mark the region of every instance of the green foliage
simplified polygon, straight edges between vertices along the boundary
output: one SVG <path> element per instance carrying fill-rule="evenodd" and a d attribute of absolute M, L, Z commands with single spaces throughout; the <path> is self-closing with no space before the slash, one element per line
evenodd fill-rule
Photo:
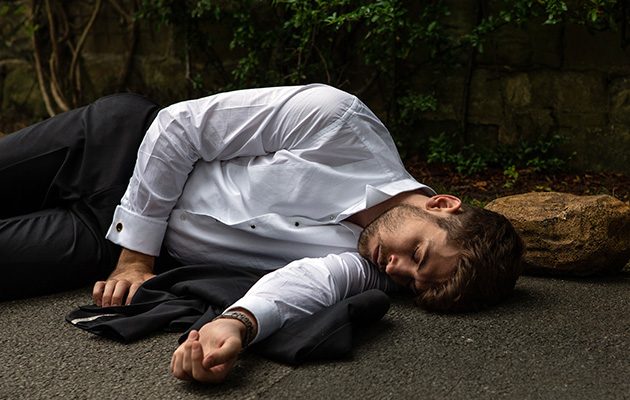
<path fill-rule="evenodd" d="M 398 105 L 400 109 L 400 117 L 406 121 L 412 121 L 417 120 L 422 113 L 428 111 L 435 111 L 438 105 L 436 96 L 424 94 L 409 94 L 398 98 Z"/>
<path fill-rule="evenodd" d="M 521 168 L 529 168 L 537 172 L 557 171 L 563 169 L 569 159 L 562 159 L 557 156 L 557 152 L 561 145 L 565 143 L 566 139 L 561 136 L 556 134 L 546 138 L 540 138 L 528 141 L 523 141 L 515 146 L 500 146 L 493 156 L 495 164 L 501 166 L 517 165 Z"/>
<path fill-rule="evenodd" d="M 13 57 L 18 57 L 22 55 L 15 53 L 16 48 L 24 47 L 17 43 L 29 40 L 34 31 L 38 28 L 29 18 L 28 9 L 23 2 L 10 1 L 0 2 L 0 39 L 0 55 L 7 55 Z"/>
<path fill-rule="evenodd" d="M 522 141 L 519 145 L 499 146 L 493 149 L 480 149 L 474 145 L 456 146 L 457 140 L 453 135 L 441 134 L 429 139 L 427 159 L 429 163 L 439 163 L 452 165 L 459 174 L 472 175 L 480 172 L 489 167 L 501 168 L 506 179 L 506 188 L 512 187 L 519 177 L 518 169 L 530 169 L 537 172 L 551 172 L 560 170 L 566 166 L 566 160 L 560 158 L 556 155 L 559 147 L 564 141 L 563 137 L 556 135 L 531 141 Z"/>
<path fill-rule="evenodd" d="M 548 24 L 555 24 L 561 21 L 563 14 L 567 12 L 568 10 L 567 4 L 561 0 L 552 0 L 545 3 L 545 9 L 547 16 L 547 20 L 543 23 Z"/>
<path fill-rule="evenodd" d="M 518 179 L 519 175 L 519 173 L 516 168 L 516 166 L 512 164 L 512 165 L 508 166 L 503 170 L 503 174 L 506 178 L 504 185 L 505 188 L 512 188 Z"/>
<path fill-rule="evenodd" d="M 385 105 L 382 118 L 391 131 L 403 154 L 415 152 L 426 144 L 415 126 L 427 112 L 439 110 L 441 104 L 431 80 L 436 82 L 451 71 L 466 65 L 474 51 L 482 52 L 487 41 L 503 27 L 508 25 L 578 23 L 597 29 L 615 29 L 618 17 L 623 10 L 621 2 L 616 0 L 590 0 L 582 2 L 571 2 L 560 0 L 498 0 L 491 8 L 484 8 L 479 20 L 467 31 L 453 29 L 450 20 L 457 7 L 481 7 L 482 2 L 448 2 L 441 0 L 248 0 L 235 1 L 214 0 L 144 0 L 136 17 L 171 26 L 185 39 L 184 54 L 190 71 L 187 75 L 191 96 L 247 87 L 323 82 L 360 94 L 367 91 L 380 94 L 380 104 Z M 488 154 L 470 145 L 444 151 L 446 144 L 442 139 L 432 139 L 428 156 L 431 160 L 451 163 L 461 172 L 470 174 L 492 165 L 524 167 L 543 170 L 561 167 L 562 162 L 547 152 L 545 145 L 554 146 L 554 138 L 537 143 L 523 144 L 509 151 L 500 149 Z M 225 30 L 218 36 L 213 29 L 218 23 L 229 30 L 229 55 L 222 43 L 217 43 L 215 37 L 225 37 Z M 434 76 L 426 77 L 419 83 L 414 81 L 419 69 L 436 71 Z"/>
<path fill-rule="evenodd" d="M 456 139 L 451 135 L 441 133 L 440 135 L 430 138 L 429 141 L 427 160 L 430 163 L 440 163 L 453 165 L 457 172 L 461 174 L 470 175 L 480 172 L 488 166 L 489 158 L 487 153 L 477 151 L 474 145 L 467 145 L 458 149 L 456 145 Z"/>
<path fill-rule="evenodd" d="M 421 112 L 437 109 L 437 100 L 429 94 L 413 91 L 408 84 L 410 73 L 419 63 L 428 61 L 417 57 L 419 49 L 426 49 L 429 61 L 442 65 L 443 60 L 435 56 L 448 46 L 459 46 L 445 32 L 441 21 L 449 15 L 449 10 L 439 1 L 424 1 L 416 4 L 400 0 L 267 0 L 247 0 L 236 2 L 205 0 L 143 0 L 141 9 L 137 17 L 173 26 L 185 39 L 191 55 L 190 67 L 207 76 L 218 74 L 223 78 L 218 86 L 215 82 L 190 82 L 200 95 L 215 91 L 249 87 L 323 82 L 339 87 L 352 86 L 361 90 L 377 83 L 386 103 L 393 104 L 386 117 L 388 124 L 395 130 L 409 125 Z M 230 26 L 232 35 L 229 46 L 236 61 L 226 65 L 223 60 L 206 56 L 216 54 L 211 27 L 219 19 L 224 26 Z"/>
<path fill-rule="evenodd" d="M 601 30 L 608 29 L 617 29 L 617 14 L 615 10 L 620 6 L 619 1 L 615 0 L 589 0 L 591 1 L 584 2 L 583 11 L 585 18 L 577 22 L 583 22 L 593 28 Z"/>

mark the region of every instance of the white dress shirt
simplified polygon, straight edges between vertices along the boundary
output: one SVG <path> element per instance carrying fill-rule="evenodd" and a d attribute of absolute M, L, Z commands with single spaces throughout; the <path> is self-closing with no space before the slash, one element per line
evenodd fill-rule
<path fill-rule="evenodd" d="M 232 307 L 245 307 L 256 317 L 260 330 L 255 341 L 263 339 L 291 319 L 313 313 L 342 299 L 372 287 L 386 289 L 393 283 L 355 252 L 361 228 L 343 219 L 405 191 L 424 189 L 429 195 L 435 192 L 414 180 L 405 170 L 388 131 L 376 116 L 357 98 L 332 87 L 316 84 L 304 86 L 241 90 L 178 103 L 161 110 L 149 128 L 139 150 L 135 169 L 126 192 L 115 212 L 107 238 L 125 248 L 157 256 L 163 243 L 173 257 L 185 264 L 214 263 L 279 270 L 266 276 Z"/>

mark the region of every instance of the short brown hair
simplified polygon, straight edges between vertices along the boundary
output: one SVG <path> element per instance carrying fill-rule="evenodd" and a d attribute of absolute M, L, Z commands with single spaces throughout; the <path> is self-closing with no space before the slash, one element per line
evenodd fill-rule
<path fill-rule="evenodd" d="M 524 251 L 524 244 L 510 222 L 503 215 L 484 209 L 463 204 L 458 214 L 444 218 L 432 217 L 436 224 L 447 232 L 447 240 L 459 249 L 460 255 L 453 275 L 447 280 L 420 292 L 415 299 L 416 304 L 431 311 L 466 311 L 480 309 L 501 301 L 512 293 L 517 279 L 522 271 L 521 257 Z"/>

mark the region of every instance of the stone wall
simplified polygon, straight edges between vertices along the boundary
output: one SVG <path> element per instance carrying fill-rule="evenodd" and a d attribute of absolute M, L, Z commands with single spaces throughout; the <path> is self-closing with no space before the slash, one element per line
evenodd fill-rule
<path fill-rule="evenodd" d="M 471 138 L 482 145 L 513 144 L 522 140 L 558 133 L 567 139 L 562 152 L 565 157 L 575 153 L 570 164 L 584 170 L 609 170 L 630 173 L 630 48 L 623 49 L 619 32 L 589 32 L 584 26 L 562 25 L 552 26 L 532 23 L 522 28 L 504 28 L 485 43 L 484 52 L 475 55 L 468 99 L 467 129 Z M 194 94 L 185 78 L 185 51 L 171 28 L 140 24 L 139 36 L 128 79 L 122 83 L 117 80 L 130 35 L 119 16 L 110 8 L 104 7 L 86 43 L 83 66 L 85 72 L 84 101 L 122 89 L 144 93 L 165 104 L 183 99 Z M 433 91 L 438 99 L 439 109 L 424 115 L 416 128 L 424 136 L 461 128 L 466 67 L 459 67 L 445 73 L 427 70 L 418 70 L 412 80 L 421 92 Z M 19 110 L 26 114 L 43 117 L 46 113 L 41 100 L 32 68 L 26 62 L 0 63 L 1 118 L 6 118 L 6 110 Z M 458 2 L 448 23 L 456 30 L 467 30 L 475 19 L 473 10 Z M 380 99 L 367 97 L 365 101 L 380 112 Z M 90 11 L 78 9 L 77 13 Z"/>
<path fill-rule="evenodd" d="M 127 52 L 134 38 L 125 20 L 104 2 L 97 19 L 86 39 L 81 56 L 81 96 L 74 105 L 79 106 L 105 95 L 122 91 L 132 91 L 146 95 L 163 104 L 169 103 L 187 98 L 188 94 L 185 70 L 183 47 L 175 35 L 172 27 L 155 25 L 144 22 L 137 22 L 135 46 L 130 64 L 129 73 L 126 79 L 121 79 L 121 72 L 125 67 Z M 26 119 L 35 120 L 48 117 L 37 81 L 36 73 L 33 67 L 31 41 L 21 41 L 26 61 L 1 62 L 7 56 L 0 51 L 0 118 L 12 118 L 6 114 L 15 111 L 22 113 Z M 67 7 L 70 22 L 77 36 L 80 32 L 79 28 L 89 19 L 93 4 L 80 0 L 73 0 L 72 5 Z M 43 64 L 44 68 L 48 67 L 46 58 Z"/>
<path fill-rule="evenodd" d="M 560 25 L 554 26 L 531 23 L 521 29 L 513 27 L 503 28 L 484 44 L 484 52 L 476 55 L 470 85 L 468 119 L 468 130 L 473 141 L 491 146 L 498 143 L 514 144 L 521 140 L 557 134 L 566 138 L 562 156 L 569 158 L 575 152 L 570 164 L 584 170 L 611 170 L 630 173 L 630 46 L 623 48 L 620 32 L 592 32 L 583 26 L 573 25 Z M 434 86 L 440 109 L 425 116 L 422 128 L 432 134 L 460 125 L 466 71 L 462 68 L 435 80 L 433 71 L 417 71 L 428 78 L 418 80 L 420 86 Z M 474 19 L 471 9 L 454 16 L 459 27 Z"/>

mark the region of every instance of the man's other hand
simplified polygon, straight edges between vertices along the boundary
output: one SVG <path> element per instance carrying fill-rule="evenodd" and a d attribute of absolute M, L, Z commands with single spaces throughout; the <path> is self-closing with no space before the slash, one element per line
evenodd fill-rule
<path fill-rule="evenodd" d="M 126 305 L 130 304 L 132 298 L 135 293 L 143 282 L 155 276 L 153 272 L 154 257 L 127 249 L 123 249 L 120 256 L 117 267 L 105 281 L 97 281 L 94 286 L 92 294 L 94 303 L 98 306 L 104 307 Z"/>
<path fill-rule="evenodd" d="M 236 362 L 239 354 L 242 349 L 242 336 L 244 325 L 240 322 L 235 320 L 221 319 L 210 322 L 203 326 L 198 332 L 194 330 L 190 332 L 186 341 L 180 345 L 173 355 L 170 366 L 171 373 L 178 379 L 191 381 L 192 380 L 205 383 L 219 383 L 225 380 Z"/>

